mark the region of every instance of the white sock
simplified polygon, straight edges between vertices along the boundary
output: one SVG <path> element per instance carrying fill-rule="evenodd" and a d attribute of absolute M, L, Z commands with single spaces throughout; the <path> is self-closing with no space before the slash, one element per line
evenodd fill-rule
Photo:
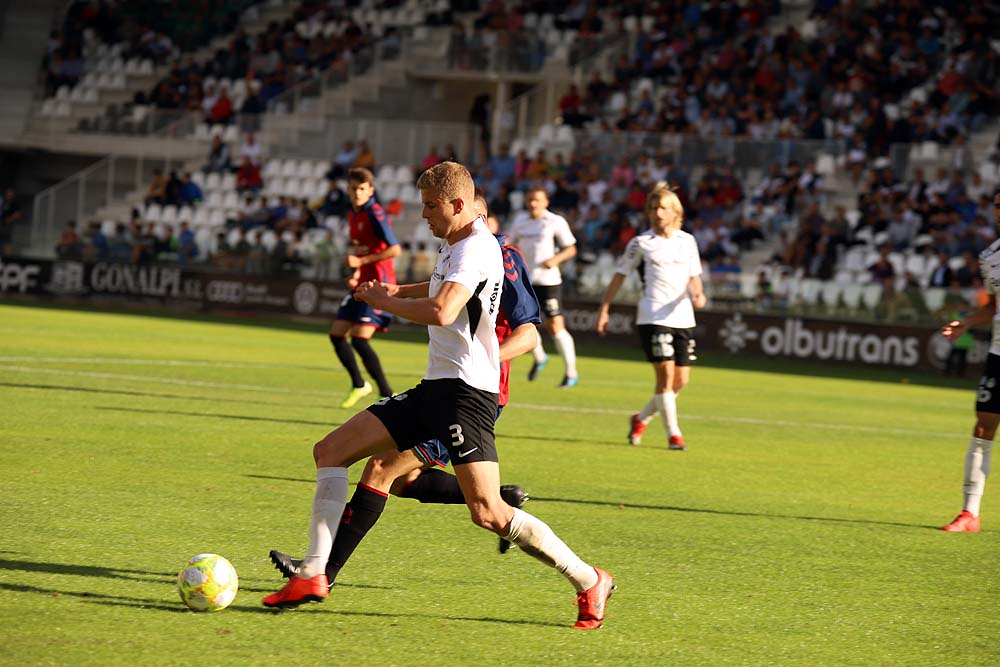
<path fill-rule="evenodd" d="M 585 563 L 563 542 L 555 534 L 550 527 L 538 518 L 519 509 L 515 509 L 506 538 L 518 546 L 527 554 L 560 571 L 574 586 L 578 592 L 592 588 L 597 582 L 597 574 L 593 567 Z"/>
<path fill-rule="evenodd" d="M 537 337 L 537 342 L 533 352 L 534 359 L 536 363 L 540 363 L 544 362 L 547 357 L 544 348 L 540 332 Z"/>
<path fill-rule="evenodd" d="M 669 436 L 682 436 L 678 423 L 676 404 L 676 394 L 672 391 L 667 392 L 655 395 L 653 399 L 657 402 L 657 407 L 665 428 Z"/>
<path fill-rule="evenodd" d="M 329 556 L 348 498 L 348 478 L 347 469 L 343 467 L 319 467 L 317 471 L 317 485 L 312 507 L 309 535 L 309 547 L 301 565 L 299 576 L 303 578 L 310 578 L 324 573 Z"/>
<path fill-rule="evenodd" d="M 657 404 L 657 396 L 653 395 L 647 403 L 638 414 L 638 420 L 644 424 L 648 424 L 651 419 L 660 411 Z"/>
<path fill-rule="evenodd" d="M 572 336 L 565 328 L 554 336 L 554 340 L 557 350 L 563 358 L 565 363 L 565 376 L 573 378 L 577 377 L 576 361 L 575 344 Z"/>
<path fill-rule="evenodd" d="M 986 480 L 989 474 L 991 466 L 991 459 L 992 441 L 973 437 L 970 442 L 965 461 L 964 482 L 963 488 L 964 492 L 964 508 L 975 516 L 979 515 L 981 502 Z"/>

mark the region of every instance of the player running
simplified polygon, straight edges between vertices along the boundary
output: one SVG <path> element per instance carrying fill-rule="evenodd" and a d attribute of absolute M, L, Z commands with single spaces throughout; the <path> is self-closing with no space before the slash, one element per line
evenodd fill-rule
<path fill-rule="evenodd" d="M 395 284 L 394 258 L 402 252 L 393 232 L 391 222 L 383 208 L 376 200 L 373 174 L 366 168 L 356 167 L 348 170 L 348 193 L 352 206 L 348 216 L 349 234 L 351 247 L 345 263 L 355 271 L 347 283 L 351 291 L 344 299 L 331 326 L 329 337 L 338 358 L 350 376 L 353 388 L 339 407 L 350 408 L 374 390 L 361 376 L 354 353 L 356 351 L 369 374 L 376 383 L 381 397 L 391 396 L 393 392 L 385 377 L 379 358 L 369 342 L 376 331 L 385 332 L 391 321 L 391 315 L 373 307 L 356 298 L 354 291 L 359 285 L 372 280 L 391 284 Z"/>
<path fill-rule="evenodd" d="M 474 186 L 468 170 L 454 162 L 443 162 L 425 171 L 418 181 L 423 203 L 423 215 L 435 236 L 444 240 L 429 284 L 399 286 L 368 282 L 357 289 L 358 298 L 373 306 L 428 326 L 429 342 L 428 367 L 419 386 L 369 407 L 329 434 L 313 448 L 317 471 L 317 484 L 310 521 L 310 546 L 298 572 L 281 590 L 262 599 L 265 606 L 288 607 L 324 599 L 329 595 L 325 566 L 347 502 L 347 467 L 363 458 L 395 448 L 403 452 L 434 438 L 446 444 L 473 522 L 517 544 L 522 550 L 561 572 L 577 589 L 578 629 L 600 628 L 614 584 L 610 574 L 586 564 L 539 519 L 502 501 L 500 493 L 500 474 L 493 433 L 500 382 L 500 354 L 495 329 L 504 271 L 501 249 L 474 207 Z"/>
<path fill-rule="evenodd" d="M 578 379 L 574 338 L 565 327 L 565 321 L 561 311 L 561 293 L 562 279 L 559 266 L 577 255 L 576 240 L 565 218 L 548 210 L 549 200 L 543 187 L 532 187 L 527 192 L 527 213 L 522 213 L 515 219 L 511 231 L 511 242 L 521 249 L 531 270 L 531 279 L 545 316 L 546 326 L 565 364 L 564 377 L 559 387 L 566 388 L 576 386 Z M 528 377 L 530 381 L 535 380 L 548 361 L 540 336 L 534 351 L 534 362 Z"/>
<path fill-rule="evenodd" d="M 678 197 L 665 182 L 659 182 L 647 195 L 645 210 L 651 228 L 636 236 L 629 242 L 604 295 L 596 326 L 598 333 L 604 335 L 607 330 L 610 306 L 627 275 L 634 270 L 639 270 L 643 285 L 643 292 L 637 307 L 637 327 L 642 347 L 655 372 L 654 394 L 640 412 L 630 417 L 629 443 L 637 446 L 650 420 L 659 413 L 666 429 L 671 450 L 686 450 L 686 445 L 678 423 L 676 402 L 677 394 L 690 381 L 690 365 L 696 360 L 694 332 L 695 323 L 694 308 L 703 308 L 706 302 L 701 279 L 702 267 L 696 241 L 693 236 L 681 230 L 684 212 Z"/>
<path fill-rule="evenodd" d="M 325 571 L 331 588 L 345 563 L 381 516 L 389 495 L 416 499 L 423 503 L 464 504 L 465 500 L 456 477 L 443 471 L 450 461 L 448 449 L 438 440 L 429 440 L 410 450 L 388 452 L 370 457 L 346 510 L 332 547 Z M 524 260 L 517 249 L 507 244 L 506 238 L 497 234 L 498 225 L 495 218 L 487 217 L 488 225 L 503 249 L 504 281 L 500 299 L 500 310 L 495 331 L 500 345 L 501 373 L 498 419 L 507 403 L 510 360 L 533 349 L 537 336 L 536 327 L 540 322 L 540 309 L 532 288 Z M 301 560 L 272 549 L 269 555 L 276 568 L 286 577 L 297 575 Z M 500 490 L 502 499 L 513 507 L 521 508 L 529 497 L 519 485 L 503 485 Z M 475 204 L 481 214 L 486 215 L 486 201 L 477 194 Z M 510 542 L 500 536 L 499 550 L 501 554 L 508 550 Z"/>

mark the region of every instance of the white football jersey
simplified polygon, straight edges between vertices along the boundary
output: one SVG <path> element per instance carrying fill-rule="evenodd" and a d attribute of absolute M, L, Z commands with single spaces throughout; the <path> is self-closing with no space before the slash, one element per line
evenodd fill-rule
<path fill-rule="evenodd" d="M 691 234 L 680 230 L 675 231 L 668 237 L 659 236 L 648 230 L 631 239 L 617 264 L 616 272 L 625 275 L 639 269 L 643 286 L 643 292 L 638 304 L 637 324 L 648 324 L 679 328 L 692 328 L 696 325 L 693 305 L 688 292 L 690 278 L 702 275 L 702 267 L 696 240 Z"/>
<path fill-rule="evenodd" d="M 553 257 L 557 251 L 576 244 L 576 240 L 565 218 L 550 211 L 546 210 L 540 219 L 536 220 L 531 218 L 529 213 L 523 212 L 518 215 L 512 226 L 510 236 L 513 245 L 518 247 L 531 271 L 530 278 L 533 285 L 542 286 L 549 286 L 562 284 L 561 273 L 558 267 L 548 268 L 541 267 L 540 263 Z"/>
<path fill-rule="evenodd" d="M 981 275 L 984 288 L 989 294 L 996 296 L 1000 293 L 1000 240 L 997 240 L 980 253 L 979 258 Z M 993 318 L 991 343 L 989 353 L 1000 356 L 1000 313 L 996 313 Z"/>
<path fill-rule="evenodd" d="M 428 380 L 451 378 L 460 379 L 472 387 L 494 393 L 499 393 L 500 371 L 499 345 L 495 331 L 504 271 L 500 245 L 487 227 L 483 218 L 479 217 L 473 224 L 473 231 L 469 236 L 453 244 L 442 243 L 429 286 L 429 297 L 437 295 L 445 282 L 454 282 L 466 287 L 472 295 L 453 323 L 446 326 L 428 325 L 429 341 L 428 365 L 424 378 Z"/>

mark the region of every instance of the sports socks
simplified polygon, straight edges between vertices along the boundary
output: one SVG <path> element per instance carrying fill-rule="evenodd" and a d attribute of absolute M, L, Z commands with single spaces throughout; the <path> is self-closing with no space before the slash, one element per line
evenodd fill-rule
<path fill-rule="evenodd" d="M 309 548 L 300 567 L 301 578 L 311 578 L 323 573 L 332 546 L 346 505 L 348 485 L 347 469 L 343 467 L 319 467 L 317 471 L 317 484 L 311 511 L 309 535 Z"/>
<path fill-rule="evenodd" d="M 381 397 L 387 397 L 392 396 L 393 392 L 386 379 L 381 366 L 379 358 L 371 346 L 368 339 L 352 337 L 351 341 L 351 345 L 361 358 L 364 366 L 373 380 L 377 383 Z"/>
<path fill-rule="evenodd" d="M 565 376 L 572 378 L 577 377 L 575 345 L 573 337 L 567 329 L 563 329 L 554 335 L 554 342 L 559 353 L 563 358 L 565 365 Z"/>
<path fill-rule="evenodd" d="M 354 354 L 349 344 L 345 338 L 330 334 L 329 337 L 338 358 L 349 374 L 352 382 L 353 387 L 358 388 L 364 386 L 364 380 L 360 373 Z"/>
<path fill-rule="evenodd" d="M 676 435 L 678 436 L 682 435 L 678 422 L 676 404 L 676 393 L 672 391 L 655 395 L 653 399 L 656 403 L 657 409 L 661 417 L 665 428 L 670 436 Z"/>
<path fill-rule="evenodd" d="M 981 500 L 984 491 L 985 483 L 991 468 L 991 459 L 992 441 L 973 437 L 970 442 L 965 461 L 964 478 L 964 508 L 975 516 L 979 516 Z"/>
<path fill-rule="evenodd" d="M 418 477 L 401 492 L 400 497 L 417 499 L 422 503 L 451 504 L 465 504 L 465 499 L 456 477 L 440 469 L 431 468 L 422 471 Z"/>
<path fill-rule="evenodd" d="M 541 331 L 538 332 L 536 345 L 532 351 L 535 363 L 540 363 L 544 362 L 547 356 L 545 352 L 542 340 Z"/>
<path fill-rule="evenodd" d="M 387 500 L 387 494 L 359 483 L 349 503 L 343 513 L 337 533 L 329 552 L 329 558 L 326 564 L 326 572 L 329 583 L 333 583 L 342 568 L 365 536 L 377 522 L 384 510 Z"/>
<path fill-rule="evenodd" d="M 515 508 L 506 539 L 516 544 L 526 553 L 561 572 L 574 586 L 578 592 L 590 589 L 597 583 L 597 574 L 593 567 L 581 560 L 552 530 L 546 523 L 522 510 Z"/>
<path fill-rule="evenodd" d="M 656 395 L 653 395 L 649 400 L 646 405 L 642 408 L 638 414 L 638 419 L 644 424 L 648 424 L 651 419 L 659 412 Z"/>

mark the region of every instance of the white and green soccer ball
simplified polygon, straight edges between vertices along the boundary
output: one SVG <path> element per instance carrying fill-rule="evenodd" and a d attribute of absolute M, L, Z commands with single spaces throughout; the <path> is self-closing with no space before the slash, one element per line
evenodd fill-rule
<path fill-rule="evenodd" d="M 193 611 L 221 611 L 230 605 L 236 597 L 238 589 L 238 577 L 235 569 L 227 559 L 215 554 L 200 554 L 191 558 L 178 575 L 178 590 L 181 600 Z"/>

